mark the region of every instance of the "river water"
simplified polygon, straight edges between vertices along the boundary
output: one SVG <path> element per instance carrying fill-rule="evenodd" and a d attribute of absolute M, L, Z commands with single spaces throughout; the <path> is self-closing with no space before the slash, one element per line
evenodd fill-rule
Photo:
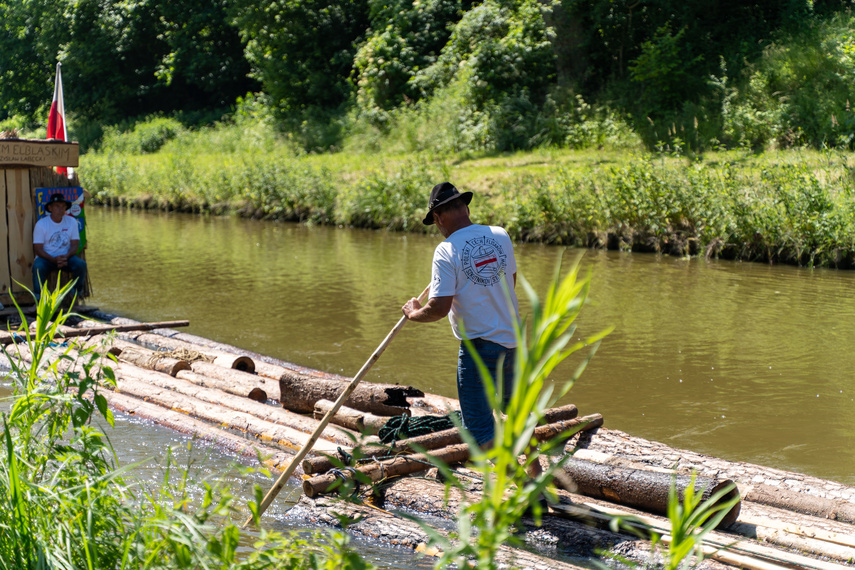
<path fill-rule="evenodd" d="M 855 411 L 855 272 L 590 250 L 586 251 L 520 243 L 516 249 L 519 272 L 542 295 L 563 252 L 565 271 L 576 256 L 592 275 L 590 301 L 579 320 L 579 337 L 613 326 L 592 362 L 562 403 L 575 403 L 582 414 L 602 412 L 606 426 L 671 445 L 734 460 L 747 461 L 855 484 L 855 431 L 850 424 Z M 94 294 L 87 302 L 107 311 L 146 321 L 190 319 L 189 332 L 310 367 L 348 375 L 355 374 L 400 317 L 400 305 L 428 285 L 432 252 L 440 236 L 307 226 L 240 219 L 92 208 L 88 214 L 89 258 Z M 446 320 L 430 324 L 408 323 L 370 372 L 367 380 L 413 385 L 425 391 L 455 397 L 456 343 Z M 559 368 L 554 381 L 565 382 L 578 363 L 578 358 Z M 530 306 L 519 289 L 523 316 Z"/>
<path fill-rule="evenodd" d="M 588 250 L 517 244 L 518 272 L 542 295 L 562 254 L 565 271 L 576 257 L 592 277 L 590 301 L 579 320 L 579 338 L 613 326 L 587 370 L 561 403 L 575 403 L 582 414 L 603 413 L 606 426 L 671 445 L 734 460 L 791 470 L 855 485 L 855 388 L 852 377 L 855 366 L 855 272 Z M 87 212 L 89 248 L 87 252 L 94 294 L 86 303 L 104 310 L 144 321 L 190 319 L 192 333 L 313 368 L 349 375 L 355 374 L 401 316 L 400 305 L 428 285 L 432 252 L 440 237 L 254 221 L 244 219 L 92 208 Z M 408 323 L 369 373 L 366 380 L 413 385 L 425 391 L 455 397 L 456 344 L 446 320 L 430 324 Z M 167 430 L 122 419 L 117 447 L 128 462 L 186 440 Z M 566 382 L 582 357 L 568 360 L 553 376 L 555 382 Z M 225 469 L 230 459 L 212 455 L 203 462 L 210 470 Z M 273 520 L 281 521 L 288 502 L 275 506 Z M 523 316 L 530 307 L 518 286 Z M 398 567 L 381 553 L 384 567 Z M 407 556 L 401 567 L 414 566 Z"/>

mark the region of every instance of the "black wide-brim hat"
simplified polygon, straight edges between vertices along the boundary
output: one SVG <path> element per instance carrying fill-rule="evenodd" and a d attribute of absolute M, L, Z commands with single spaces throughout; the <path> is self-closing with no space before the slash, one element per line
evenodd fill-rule
<path fill-rule="evenodd" d="M 429 209 L 423 221 L 423 225 L 431 225 L 434 223 L 432 215 L 435 209 L 456 199 L 462 199 L 467 206 L 470 203 L 474 194 L 468 191 L 460 193 L 455 186 L 448 182 L 443 182 L 433 187 L 429 200 Z"/>
<path fill-rule="evenodd" d="M 69 209 L 72 207 L 72 203 L 68 200 L 60 193 L 53 193 L 48 201 L 45 205 L 45 210 L 52 204 L 61 202 L 65 204 L 67 209 Z"/>

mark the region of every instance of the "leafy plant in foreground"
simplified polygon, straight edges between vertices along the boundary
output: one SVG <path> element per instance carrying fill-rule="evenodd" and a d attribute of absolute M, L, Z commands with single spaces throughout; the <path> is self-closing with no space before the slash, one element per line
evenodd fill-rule
<path fill-rule="evenodd" d="M 278 533 L 262 531 L 249 550 L 232 518 L 236 513 L 233 496 L 227 487 L 202 484 L 201 499 L 191 500 L 196 494 L 186 468 L 175 485 L 171 455 L 161 487 L 151 491 L 131 480 L 129 467 L 120 468 L 109 439 L 97 429 L 98 415 L 112 427 L 113 418 L 101 389 L 117 383 L 109 363 L 91 348 L 75 348 L 62 342 L 57 333 L 70 314 L 60 307 L 72 284 L 43 292 L 37 308 L 35 325 L 31 330 L 19 306 L 22 326 L 15 332 L 23 341 L 4 351 L 12 371 L 14 394 L 8 414 L 2 414 L 0 492 L 0 570 L 96 569 L 210 569 L 251 570 L 276 567 L 299 569 L 370 569 L 349 547 L 347 536 L 340 533 Z M 262 491 L 256 488 L 257 501 Z"/>
<path fill-rule="evenodd" d="M 676 489 L 676 480 L 672 481 L 669 493 L 668 518 L 671 525 L 671 535 L 667 542 L 655 534 L 653 541 L 654 549 L 658 544 L 667 543 L 667 550 L 665 554 L 665 570 L 673 570 L 690 567 L 694 555 L 694 565 L 699 563 L 704 559 L 703 538 L 717 526 L 739 500 L 738 496 L 727 501 L 721 502 L 724 497 L 733 490 L 730 486 L 718 491 L 705 501 L 703 501 L 703 493 L 695 489 L 695 473 L 687 487 L 681 502 Z"/>
<path fill-rule="evenodd" d="M 421 522 L 432 544 L 443 551 L 435 566 L 441 568 L 453 563 L 460 567 L 474 566 L 480 569 L 497 569 L 499 548 L 506 544 L 520 544 L 513 528 L 531 505 L 535 519 L 539 521 L 542 511 L 538 498 L 545 493 L 550 494 L 549 487 L 556 473 L 569 457 L 564 455 L 533 478 L 526 472 L 542 455 L 561 451 L 567 439 L 573 435 L 569 432 L 554 440 L 538 443 L 533 439 L 533 433 L 545 411 L 570 389 L 589 361 L 607 331 L 573 343 L 576 326 L 574 322 L 587 298 L 591 277 L 579 278 L 579 266 L 576 262 L 564 278 L 560 278 L 560 263 L 556 269 L 556 274 L 543 302 L 524 279 L 519 279 L 531 302 L 532 310 L 529 334 L 525 321 L 516 328 L 518 346 L 515 364 L 515 388 L 507 407 L 505 420 L 496 422 L 494 445 L 490 450 L 482 451 L 467 430 L 460 430 L 471 451 L 470 466 L 483 477 L 483 487 L 480 501 L 463 501 L 458 517 L 458 528 L 448 538 Z M 558 388 L 546 380 L 561 361 L 586 346 L 590 348 L 588 356 L 570 380 Z M 491 406 L 498 412 L 501 408 L 501 395 L 497 395 L 492 378 L 475 353 Z M 450 485 L 466 498 L 467 487 L 444 463 L 436 461 L 437 465 Z M 524 454 L 527 460 L 521 465 L 517 458 Z"/>

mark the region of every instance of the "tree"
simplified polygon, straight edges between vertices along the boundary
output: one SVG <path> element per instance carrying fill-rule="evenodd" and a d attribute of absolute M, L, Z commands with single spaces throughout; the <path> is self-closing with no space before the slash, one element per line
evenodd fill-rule
<path fill-rule="evenodd" d="M 365 0 L 234 0 L 233 9 L 234 20 L 246 45 L 246 56 L 253 68 L 252 76 L 260 81 L 266 94 L 270 96 L 277 112 L 281 114 L 298 114 L 312 108 L 335 109 L 350 98 L 353 90 L 349 81 L 357 41 L 363 37 L 368 26 L 368 6 Z"/>

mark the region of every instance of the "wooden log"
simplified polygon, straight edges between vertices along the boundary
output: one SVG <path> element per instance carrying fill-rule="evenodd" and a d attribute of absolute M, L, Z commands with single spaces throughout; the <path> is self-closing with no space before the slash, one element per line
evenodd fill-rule
<path fill-rule="evenodd" d="M 762 484 L 742 486 L 744 500 L 750 501 L 814 516 L 855 524 L 855 505 L 850 501 L 818 497 L 793 492 L 789 490 Z"/>
<path fill-rule="evenodd" d="M 819 556 L 823 556 L 843 562 L 855 561 L 855 548 L 813 538 L 797 535 L 782 529 L 777 529 L 755 524 L 748 524 L 740 522 L 736 522 L 728 529 L 739 534 L 788 548 L 788 549 Z"/>
<path fill-rule="evenodd" d="M 364 447 L 368 455 L 380 455 L 387 456 L 421 452 L 421 450 L 431 450 L 458 444 L 463 441 L 458 428 L 450 429 L 398 441 L 391 447 L 381 443 L 376 438 L 368 439 Z M 601 414 L 594 414 L 580 418 L 573 417 L 579 412 L 571 405 L 546 411 L 545 417 L 551 423 L 564 422 L 564 429 L 573 429 L 581 425 L 584 431 L 601 427 L 603 419 Z M 303 462 L 303 469 L 306 474 L 313 474 L 324 473 L 334 467 L 332 460 L 325 456 L 317 456 Z M 558 418 L 569 418 L 564 421 Z"/>
<path fill-rule="evenodd" d="M 851 534 L 851 527 L 847 528 L 850 533 L 839 532 L 809 525 L 816 521 L 802 522 L 789 522 L 767 516 L 759 516 L 751 514 L 747 514 L 743 508 L 737 523 L 731 527 L 731 531 L 738 528 L 740 533 L 749 536 L 755 531 L 750 527 L 769 529 L 807 538 L 811 538 L 830 543 L 855 548 L 855 534 Z M 768 540 L 763 537 L 757 537 L 763 540 Z M 747 528 L 742 528 L 744 524 Z"/>
<path fill-rule="evenodd" d="M 301 413 L 312 413 L 316 402 L 323 399 L 333 401 L 347 388 L 348 382 L 324 378 L 314 377 L 289 371 L 279 379 L 280 393 L 280 401 L 286 409 Z M 407 398 L 424 396 L 422 391 L 409 386 L 364 383 L 357 386 L 350 396 L 344 403 L 348 407 L 362 411 L 385 416 L 401 415 L 409 405 Z"/>
<path fill-rule="evenodd" d="M 68 338 L 72 337 L 89 336 L 114 331 L 143 330 L 149 330 L 166 326 L 173 327 L 189 325 L 189 321 L 185 320 L 179 321 L 171 321 L 122 325 L 94 326 L 86 328 L 63 328 L 60 336 Z M 0 336 L 0 345 L 7 345 L 15 342 L 16 336 L 8 333 L 2 333 Z"/>
<path fill-rule="evenodd" d="M 374 415 L 368 412 L 364 412 L 343 406 L 341 406 L 332 419 L 332 423 L 363 433 L 373 434 L 380 430 L 386 423 L 390 417 Z M 319 420 L 325 416 L 327 412 L 331 410 L 335 403 L 328 400 L 320 400 L 315 403 L 315 408 L 313 414 L 314 418 Z M 405 414 L 409 415 L 409 409 L 405 409 Z"/>
<path fill-rule="evenodd" d="M 677 470 L 682 473 L 696 472 L 700 475 L 731 479 L 737 483 L 744 502 L 754 502 L 805 514 L 843 521 L 851 521 L 852 517 L 847 507 L 855 504 L 855 487 L 836 482 L 802 474 L 749 463 L 729 461 L 683 449 L 675 449 L 659 442 L 636 438 L 617 430 L 601 429 L 593 436 L 580 439 L 577 446 L 652 466 Z M 752 493 L 752 488 L 758 488 L 759 492 Z"/>
<path fill-rule="evenodd" d="M 222 428 L 188 416 L 183 413 L 165 408 L 122 393 L 107 391 L 102 392 L 111 408 L 126 414 L 150 420 L 158 424 L 181 433 L 191 435 L 194 439 L 205 442 L 220 450 L 227 449 L 244 457 L 255 459 L 260 456 L 264 465 L 275 470 L 283 470 L 294 456 L 292 450 L 275 449 L 256 440 L 243 437 L 230 432 Z"/>
<path fill-rule="evenodd" d="M 238 352 L 228 352 L 159 334 L 147 332 L 130 332 L 119 335 L 124 339 L 139 343 L 153 349 L 179 352 L 186 351 L 195 353 L 204 356 L 206 360 L 220 366 L 250 373 L 259 373 L 259 365 L 249 354 Z M 80 323 L 84 326 L 89 323 Z"/>
<path fill-rule="evenodd" d="M 131 363 L 138 367 L 153 370 L 167 374 L 174 377 L 179 371 L 190 369 L 190 364 L 186 361 L 167 357 L 159 356 L 157 352 L 141 348 L 127 348 L 122 350 L 118 357 L 120 361 Z"/>
<path fill-rule="evenodd" d="M 840 570 L 840 565 L 781 550 L 743 538 L 735 538 L 732 534 L 713 531 L 706 535 L 702 543 L 704 555 L 727 564 L 743 568 L 761 570 L 791 568 L 801 568 L 815 570 Z M 560 504 L 551 507 L 558 514 L 596 525 L 608 525 L 612 517 L 619 516 L 629 519 L 627 523 L 645 536 L 655 531 L 666 545 L 670 543 L 672 529 L 669 521 L 655 518 L 637 513 L 583 501 L 575 501 L 571 504 L 567 504 L 562 500 Z"/>
<path fill-rule="evenodd" d="M 432 467 L 431 459 L 442 461 L 447 464 L 466 461 L 469 457 L 469 447 L 465 444 L 459 444 L 432 451 L 429 458 L 426 454 L 416 454 L 408 456 L 401 456 L 391 460 L 374 463 L 358 468 L 359 472 L 374 482 L 427 470 Z M 303 481 L 303 491 L 307 497 L 312 497 L 329 492 L 335 489 L 335 483 L 351 479 L 352 478 L 340 472 L 329 472 Z"/>
<path fill-rule="evenodd" d="M 206 357 L 206 360 L 219 366 L 249 373 L 256 373 L 256 363 L 251 357 L 245 354 L 234 354 L 198 345 L 152 333 L 129 333 L 126 337 L 149 347 L 155 347 L 160 350 L 166 350 L 179 352 L 183 351 L 194 352 Z"/>
<path fill-rule="evenodd" d="M 267 397 L 275 398 L 275 391 L 278 387 L 275 382 L 268 382 L 256 375 L 235 369 L 227 368 L 222 367 L 210 362 L 200 360 L 190 363 L 192 371 L 196 373 L 230 383 L 247 391 L 247 393 L 256 387 L 262 389 L 266 393 Z"/>
<path fill-rule="evenodd" d="M 252 383 L 236 383 L 228 379 L 223 379 L 205 375 L 196 372 L 192 370 L 193 369 L 179 372 L 176 377 L 193 383 L 198 385 L 221 390 L 228 393 L 253 399 L 260 402 L 266 402 L 270 397 L 269 390 L 278 390 L 278 384 L 271 380 L 253 376 L 257 379 Z"/>
<path fill-rule="evenodd" d="M 410 455 L 399 456 L 387 461 L 381 461 L 359 467 L 356 470 L 375 482 L 391 477 L 401 476 L 428 470 L 432 467 L 431 458 L 441 461 L 447 464 L 463 462 L 469 460 L 469 447 L 462 443 L 433 450 L 429 453 L 421 453 Z M 577 419 L 540 426 L 534 430 L 533 437 L 539 441 L 543 441 L 551 439 L 567 432 L 575 433 L 583 429 L 601 425 L 603 417 L 597 413 L 593 419 L 582 422 Z M 311 497 L 328 492 L 334 483 L 338 480 L 348 480 L 351 476 L 338 472 L 329 472 L 304 481 L 303 489 L 307 496 Z"/>
<path fill-rule="evenodd" d="M 232 397 L 222 391 L 198 385 L 180 378 L 173 378 L 121 364 L 115 373 L 149 384 L 153 387 L 164 388 L 190 398 L 248 415 L 261 423 L 241 423 L 237 428 L 262 440 L 266 439 L 265 432 L 271 430 L 274 425 L 301 432 L 300 442 L 317 427 L 317 422 L 310 418 L 296 414 L 275 406 L 271 406 L 242 397 Z M 347 444 L 353 441 L 343 430 L 329 428 L 322 433 L 323 439 L 338 446 Z M 223 425 L 234 422 L 235 416 L 229 414 L 213 415 L 209 414 L 202 418 Z M 164 397 L 156 401 L 162 405 L 172 404 L 168 398 Z M 155 401 L 153 395 L 145 392 L 135 394 Z M 189 374 L 183 371 L 181 375 Z"/>
<path fill-rule="evenodd" d="M 318 422 L 275 406 L 270 406 L 239 397 L 233 397 L 219 390 L 207 388 L 155 371 L 143 369 L 127 363 L 114 363 L 104 362 L 112 367 L 117 379 L 117 390 L 131 396 L 152 402 L 169 409 L 180 411 L 198 419 L 243 432 L 290 452 L 302 447 L 316 427 Z M 327 429 L 322 434 L 323 440 L 319 442 L 318 449 L 328 453 L 335 452 L 338 446 L 350 444 L 354 440 L 339 429 Z M 47 349 L 43 365 L 47 367 L 63 353 L 67 353 L 72 360 L 62 360 L 56 368 L 61 372 L 81 365 L 74 360 L 77 352 L 70 350 Z M 27 344 L 18 344 L 8 349 L 12 354 L 29 361 L 31 357 Z"/>
<path fill-rule="evenodd" d="M 685 475 L 667 474 L 644 470 L 601 464 L 570 458 L 564 465 L 561 476 L 556 478 L 557 484 L 568 491 L 633 507 L 649 512 L 667 514 L 669 492 L 672 484 L 676 482 L 678 496 L 682 499 L 686 490 L 691 485 L 691 477 Z M 739 496 L 736 486 L 732 481 L 697 476 L 694 485 L 696 492 L 701 493 L 705 501 L 712 495 L 728 486 L 733 486 L 732 490 L 716 503 L 720 504 Z M 725 528 L 737 520 L 741 504 L 737 502 L 720 523 L 718 528 Z"/>
<path fill-rule="evenodd" d="M 182 341 L 191 345 L 228 353 L 246 355 L 253 359 L 257 374 L 278 380 L 284 371 L 290 371 L 313 376 L 340 380 L 347 382 L 351 379 L 344 376 L 305 367 L 231 345 L 187 333 L 165 329 L 152 331 L 158 336 L 171 340 Z M 92 311 L 95 317 L 114 324 L 137 324 L 139 321 L 99 311 Z M 82 321 L 79 326 L 90 326 L 91 321 Z"/>
<path fill-rule="evenodd" d="M 170 387 L 158 386 L 156 375 L 169 379 L 171 386 L 175 385 L 176 379 L 163 374 L 126 365 L 120 364 L 116 370 L 117 382 L 117 390 L 123 393 L 150 401 L 167 408 L 183 412 L 193 417 L 254 436 L 268 444 L 281 449 L 295 451 L 301 448 L 308 439 L 308 435 L 293 428 L 260 419 L 254 414 L 240 411 L 214 402 L 207 401 L 175 391 Z M 332 454 L 340 444 L 323 439 L 318 442 L 318 449 Z M 259 406 L 265 405 L 246 399 L 239 399 L 241 403 L 232 403 L 236 407 L 252 405 Z M 220 402 L 228 398 L 227 394 L 220 393 Z M 200 390 L 204 388 L 195 387 Z"/>

